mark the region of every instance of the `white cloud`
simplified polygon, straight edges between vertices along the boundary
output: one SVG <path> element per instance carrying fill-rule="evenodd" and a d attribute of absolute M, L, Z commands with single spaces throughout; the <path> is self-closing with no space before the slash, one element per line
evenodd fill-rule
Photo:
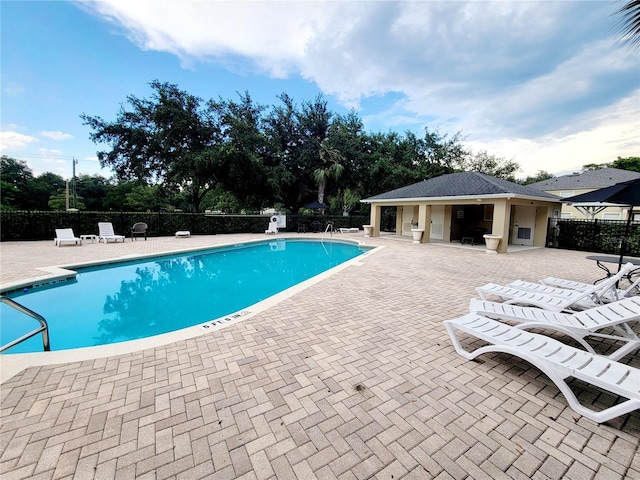
<path fill-rule="evenodd" d="M 491 153 L 516 158 L 528 175 L 540 169 L 557 170 L 550 157 L 560 155 L 579 165 L 598 159 L 611 162 L 611 153 L 638 152 L 638 137 L 634 133 L 640 106 L 629 99 L 637 95 L 640 61 L 633 51 L 617 45 L 611 35 L 615 20 L 613 2 L 429 1 L 332 1 L 324 2 L 254 1 L 104 0 L 97 2 L 80 0 L 81 7 L 111 22 L 140 49 L 170 52 L 180 57 L 184 65 L 197 61 L 217 61 L 232 70 L 251 69 L 277 77 L 298 74 L 348 106 L 357 108 L 366 98 L 390 94 L 396 100 L 384 112 L 364 113 L 365 119 L 383 115 L 385 127 L 402 129 L 422 123 L 447 133 L 460 130 Z"/>
<path fill-rule="evenodd" d="M 11 96 L 16 96 L 21 95 L 27 91 L 25 87 L 18 83 L 10 81 L 4 82 L 3 83 L 2 89 L 4 94 Z"/>
<path fill-rule="evenodd" d="M 524 177 L 534 174 L 541 170 L 556 174 L 562 171 L 579 171 L 583 165 L 593 163 L 599 164 L 612 162 L 618 157 L 638 156 L 640 152 L 640 117 L 638 113 L 638 102 L 639 90 L 629 97 L 592 113 L 592 126 L 576 133 L 547 135 L 536 138 L 505 138 L 487 142 L 477 141 L 468 143 L 475 150 L 487 150 L 499 156 L 509 159 L 513 158 L 522 167 L 517 176 Z"/>
<path fill-rule="evenodd" d="M 258 67 L 279 78 L 295 71 L 294 65 L 305 55 L 305 48 L 318 28 L 322 28 L 334 10 L 338 8 L 338 3 L 309 2 L 199 1 L 153 1 L 105 0 L 98 2 L 80 0 L 80 4 L 87 10 L 108 19 L 123 29 L 126 36 L 141 49 L 170 52 L 180 57 L 184 63 L 213 57 L 219 60 L 233 62 L 233 56 L 239 56 L 253 60 Z"/>
<path fill-rule="evenodd" d="M 297 72 L 346 105 L 357 107 L 362 98 L 398 91 L 407 98 L 397 106 L 418 117 L 460 118 L 468 122 L 464 127 L 502 135 L 519 131 L 551 129 L 564 118 L 584 111 L 583 103 L 600 96 L 606 102 L 614 90 L 627 89 L 630 75 L 637 82 L 638 59 L 631 52 L 614 46 L 609 34 L 607 19 L 613 8 L 605 2 L 480 2 L 421 2 L 331 1 L 327 2 L 221 1 L 103 0 L 98 2 L 80 1 L 84 8 L 116 24 L 133 43 L 144 49 L 171 52 L 187 62 L 214 58 L 234 69 L 244 60 L 245 69 L 250 64 L 277 77 Z M 548 118 L 559 118 L 554 124 Z"/>
<path fill-rule="evenodd" d="M 38 151 L 42 159 L 48 161 L 52 162 L 56 162 L 61 161 L 65 162 L 68 160 L 61 160 L 55 157 L 59 157 L 63 154 L 60 150 L 45 148 L 39 148 Z"/>
<path fill-rule="evenodd" d="M 74 138 L 73 135 L 61 132 L 62 131 L 41 131 L 40 135 L 57 141 L 66 140 Z"/>
<path fill-rule="evenodd" d="M 12 131 L 2 131 L 0 134 L 0 151 L 4 152 L 17 151 L 21 150 L 26 147 L 32 143 L 38 142 L 37 138 L 27 135 L 22 134 Z"/>
<path fill-rule="evenodd" d="M 33 170 L 34 175 L 37 176 L 46 172 L 50 172 L 58 174 L 66 178 L 71 175 L 71 158 L 65 157 L 63 152 L 59 150 L 41 147 L 35 150 L 28 160 L 29 165 Z"/>

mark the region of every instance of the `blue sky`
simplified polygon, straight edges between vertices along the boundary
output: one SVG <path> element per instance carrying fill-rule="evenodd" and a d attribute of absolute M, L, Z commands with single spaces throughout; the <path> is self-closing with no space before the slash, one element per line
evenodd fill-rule
<path fill-rule="evenodd" d="M 612 162 L 616 157 L 640 156 L 640 53 L 615 41 L 616 1 L 479 1 L 358 2 L 163 0 L 38 1 L 3 0 L 0 6 L 1 57 L 0 152 L 26 161 L 36 174 L 48 171 L 70 178 L 73 158 L 78 159 L 76 173 L 111 175 L 110 170 L 100 168 L 95 152 L 106 147 L 89 141 L 90 130 L 78 116 L 83 113 L 113 121 L 127 96 L 150 97 L 149 82 L 155 79 L 177 84 L 180 88 L 205 99 L 214 98 L 235 99 L 238 92 L 246 91 L 259 103 L 270 106 L 278 103 L 277 96 L 285 91 L 299 103 L 322 93 L 333 111 L 342 114 L 355 107 L 368 131 L 413 131 L 422 137 L 425 128 L 451 134 L 461 131 L 469 148 L 517 161 L 521 167 L 519 178 L 543 170 L 560 174 L 579 170 L 582 164 Z"/>

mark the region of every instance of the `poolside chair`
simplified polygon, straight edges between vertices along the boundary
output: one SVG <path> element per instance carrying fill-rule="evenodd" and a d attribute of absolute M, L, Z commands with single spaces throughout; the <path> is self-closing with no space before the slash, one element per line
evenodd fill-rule
<path fill-rule="evenodd" d="M 613 340 L 624 344 L 606 357 L 616 361 L 640 347 L 640 339 L 629 324 L 633 322 L 640 322 L 640 297 L 630 297 L 624 299 L 572 314 L 548 311 L 538 308 L 524 307 L 502 303 L 490 302 L 477 299 L 471 299 L 469 307 L 470 312 L 496 319 L 519 323 L 516 327 L 525 330 L 536 328 L 558 331 L 569 336 L 578 342 L 588 351 L 592 353 L 597 353 L 587 341 L 588 337 Z M 615 333 L 611 334 L 600 333 L 604 329 L 610 329 Z"/>
<path fill-rule="evenodd" d="M 115 235 L 112 223 L 108 222 L 99 222 L 98 225 L 99 232 L 98 239 L 98 244 L 102 239 L 106 244 L 110 240 L 116 242 L 121 239 L 123 243 L 125 238 L 125 237 L 121 235 Z"/>
<path fill-rule="evenodd" d="M 586 284 L 588 286 L 578 289 L 556 287 L 518 280 L 507 284 L 507 286 L 529 291 L 563 296 L 568 291 L 585 292 L 591 290 L 594 285 Z M 622 289 L 616 288 L 614 284 L 609 288 L 601 291 L 597 295 L 601 303 L 615 301 L 624 297 L 631 296 L 640 284 L 640 276 L 626 288 Z"/>
<path fill-rule="evenodd" d="M 82 245 L 82 238 L 76 237 L 71 227 L 66 229 L 55 229 L 56 235 L 54 241 L 54 245 L 60 247 L 64 243 L 72 243 L 78 245 Z"/>
<path fill-rule="evenodd" d="M 321 233 L 322 231 L 322 225 L 320 221 L 316 220 L 313 220 L 310 225 L 313 233 Z"/>
<path fill-rule="evenodd" d="M 590 288 L 593 284 L 589 283 L 574 281 L 566 279 L 554 277 L 547 277 L 540 280 L 540 284 L 555 287 L 571 289 L 581 291 L 583 291 Z"/>
<path fill-rule="evenodd" d="M 131 239 L 133 240 L 136 236 L 144 235 L 145 242 L 147 239 L 147 235 L 146 233 L 148 226 L 146 223 L 142 222 L 137 222 L 132 226 L 131 231 Z"/>
<path fill-rule="evenodd" d="M 541 284 L 549 286 L 569 289 L 581 291 L 585 291 L 592 287 L 593 284 L 580 282 L 554 277 L 547 277 L 540 280 Z M 619 299 L 634 294 L 640 293 L 640 273 L 636 280 L 632 280 L 632 272 L 629 272 L 624 276 L 629 280 L 630 284 L 627 288 L 617 290 L 617 295 Z"/>
<path fill-rule="evenodd" d="M 600 284 L 590 284 L 575 282 L 570 283 L 577 288 L 560 287 L 552 286 L 542 283 L 530 282 L 519 280 L 507 284 L 507 286 L 530 291 L 546 294 L 564 296 L 567 291 L 572 291 L 585 292 L 589 291 L 598 292 L 601 301 L 614 301 L 623 297 L 633 289 L 633 285 L 628 289 L 616 289 L 617 281 L 628 275 L 635 267 L 633 264 L 627 262 L 615 276 L 618 280 L 614 282 L 609 281 L 610 277 Z"/>
<path fill-rule="evenodd" d="M 265 234 L 277 234 L 278 230 L 277 217 L 273 216 L 272 216 L 269 223 L 268 228 L 269 229 L 265 230 Z"/>
<path fill-rule="evenodd" d="M 560 312 L 565 311 L 569 312 L 594 307 L 612 300 L 609 292 L 626 272 L 628 264 L 615 275 L 598 284 L 591 286 L 588 290 L 582 291 L 555 288 L 539 285 L 540 288 L 527 290 L 511 285 L 500 285 L 491 283 L 475 288 L 482 300 L 489 300 L 486 295 L 494 295 L 511 304 L 531 305 L 553 311 Z"/>
<path fill-rule="evenodd" d="M 471 313 L 464 316 L 444 322 L 456 351 L 465 358 L 471 360 L 482 354 L 490 352 L 502 352 L 522 358 L 542 371 L 553 381 L 574 411 L 598 423 L 604 422 L 640 408 L 640 369 L 614 361 L 598 355 L 569 346 L 547 336 L 526 331 L 476 314 Z M 580 403 L 566 380 L 571 377 L 622 397 L 627 400 L 598 411 Z M 465 349 L 458 338 L 457 330 L 487 343 L 486 345 L 471 351 Z"/>

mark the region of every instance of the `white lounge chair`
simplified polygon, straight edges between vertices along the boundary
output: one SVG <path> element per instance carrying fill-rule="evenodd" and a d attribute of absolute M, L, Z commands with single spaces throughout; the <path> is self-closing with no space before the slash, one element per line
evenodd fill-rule
<path fill-rule="evenodd" d="M 581 293 L 589 291 L 589 288 L 578 290 L 574 289 L 555 287 L 521 280 L 517 280 L 506 285 L 506 286 L 528 291 L 550 295 L 563 297 L 567 295 L 567 292 L 577 292 Z M 593 294 L 592 298 L 596 304 L 616 301 L 626 296 L 632 291 L 635 286 L 634 284 L 640 283 L 640 278 L 627 289 L 617 289 L 614 284 L 611 288 L 605 290 L 597 289 L 592 290 Z"/>
<path fill-rule="evenodd" d="M 593 284 L 586 283 L 553 277 L 547 277 L 540 280 L 540 284 L 558 288 L 562 288 L 580 291 L 584 291 L 587 290 L 593 286 Z M 615 292 L 618 298 L 630 296 L 637 293 L 640 288 L 640 274 L 637 279 L 633 281 L 630 280 L 630 284 L 624 289 L 620 288 Z"/>
<path fill-rule="evenodd" d="M 561 278 L 553 277 L 547 277 L 540 280 L 540 284 L 546 285 L 554 287 L 571 289 L 581 291 L 583 291 L 591 287 L 594 284 L 575 281 L 570 280 Z"/>
<path fill-rule="evenodd" d="M 99 222 L 98 225 L 99 232 L 98 239 L 98 244 L 102 239 L 106 244 L 110 240 L 116 242 L 120 239 L 123 243 L 125 238 L 123 235 L 115 235 L 114 230 L 112 223 L 108 222 Z"/>
<path fill-rule="evenodd" d="M 612 300 L 607 296 L 610 289 L 615 288 L 615 284 L 625 275 L 629 264 L 628 264 L 619 272 L 600 283 L 592 286 L 588 290 L 581 291 L 566 289 L 562 289 L 536 284 L 538 287 L 527 290 L 510 285 L 500 285 L 491 283 L 475 288 L 482 300 L 489 300 L 485 295 L 494 295 L 512 304 L 531 305 L 549 310 L 558 312 L 565 311 L 569 312 L 594 307 Z"/>
<path fill-rule="evenodd" d="M 82 245 L 82 238 L 76 237 L 71 227 L 66 229 L 55 229 L 56 235 L 54 241 L 54 245 L 60 247 L 64 243 L 72 243 L 78 245 Z"/>
<path fill-rule="evenodd" d="M 468 315 L 444 322 L 456 351 L 465 358 L 471 360 L 484 353 L 493 352 L 502 352 L 522 358 L 539 369 L 551 379 L 565 397 L 570 407 L 576 412 L 596 422 L 601 423 L 640 408 L 640 369 L 635 368 L 564 344 L 552 338 L 519 329 L 492 319 L 473 314 Z M 624 397 L 625 401 L 598 411 L 580 403 L 565 380 L 571 377 L 619 396 Z M 461 331 L 488 344 L 473 351 L 464 349 L 455 331 Z"/>
<path fill-rule="evenodd" d="M 534 292 L 560 296 L 564 296 L 567 291 L 589 292 L 588 291 L 594 292 L 597 296 L 596 302 L 615 301 L 628 295 L 634 288 L 636 284 L 640 283 L 640 278 L 626 289 L 617 289 L 615 284 L 636 267 L 630 263 L 626 263 L 615 276 L 617 280 L 612 282 L 609 278 L 605 279 L 605 281 L 598 284 L 582 284 L 577 288 L 551 286 L 543 283 L 537 283 L 517 280 L 506 285 L 507 286 Z M 575 287 L 580 282 L 571 282 Z"/>
<path fill-rule="evenodd" d="M 575 294 L 568 294 L 564 297 L 557 296 L 529 291 L 501 285 L 490 283 L 477 288 L 475 288 L 482 300 L 489 300 L 486 295 L 493 295 L 501 299 L 510 304 L 525 305 L 533 306 L 556 312 L 572 312 L 587 308 L 592 308 L 598 305 L 589 299 L 589 294 L 578 292 Z"/>
<path fill-rule="evenodd" d="M 553 312 L 539 308 L 523 307 L 515 305 L 472 299 L 469 306 L 470 312 L 496 319 L 512 321 L 518 323 L 517 328 L 526 330 L 534 328 L 539 328 L 558 331 L 569 336 L 577 341 L 588 351 L 592 353 L 597 353 L 587 339 L 593 337 L 601 340 L 608 339 L 624 344 L 606 357 L 616 361 L 640 347 L 640 338 L 632 329 L 630 323 L 635 322 L 640 322 L 640 296 L 624 298 L 624 299 L 572 314 Z M 600 331 L 610 327 L 615 334 L 605 334 Z"/>

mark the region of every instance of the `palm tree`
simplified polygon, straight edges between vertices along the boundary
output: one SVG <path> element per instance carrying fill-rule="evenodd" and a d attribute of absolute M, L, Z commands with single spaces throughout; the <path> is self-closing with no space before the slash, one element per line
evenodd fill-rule
<path fill-rule="evenodd" d="M 640 0 L 631 0 L 624 4 L 621 8 L 615 12 L 621 16 L 618 27 L 620 32 L 620 40 L 635 48 L 640 48 Z"/>
<path fill-rule="evenodd" d="M 344 167 L 341 163 L 345 159 L 338 149 L 328 147 L 326 140 L 323 140 L 320 145 L 319 155 L 322 162 L 323 166 L 317 169 L 313 173 L 313 177 L 318 186 L 318 203 L 324 203 L 324 197 L 326 185 L 329 179 L 337 180 L 341 176 L 344 171 Z"/>

